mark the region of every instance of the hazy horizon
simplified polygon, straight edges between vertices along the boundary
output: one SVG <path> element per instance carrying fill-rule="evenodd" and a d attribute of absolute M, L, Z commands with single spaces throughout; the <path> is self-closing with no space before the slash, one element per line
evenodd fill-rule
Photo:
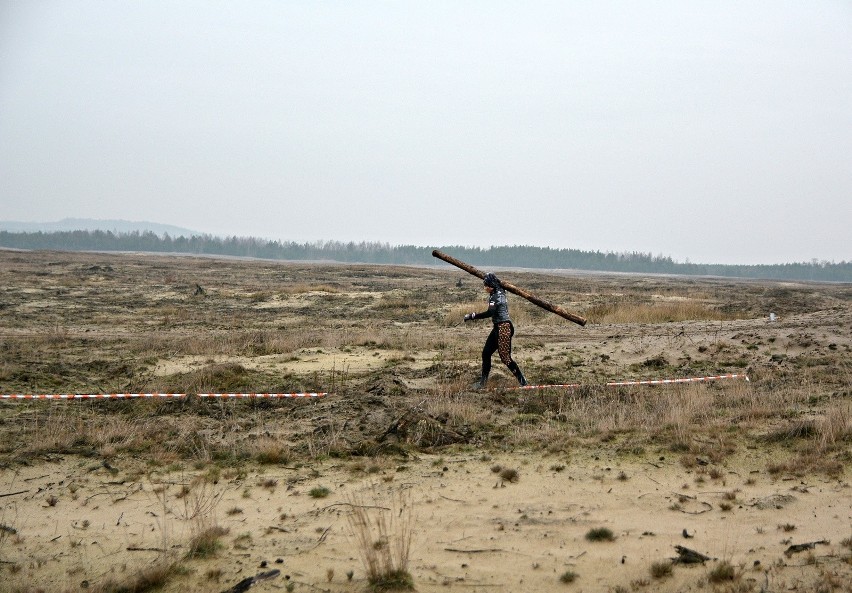
<path fill-rule="evenodd" d="M 247 235 L 236 235 L 232 233 L 220 234 L 212 234 L 167 224 L 150 221 L 139 221 L 96 219 L 81 219 L 69 218 L 56 221 L 40 222 L 26 221 L 12 221 L 0 220 L 0 231 L 27 233 L 32 232 L 59 232 L 76 230 L 85 231 L 103 230 L 115 232 L 119 234 L 148 231 L 153 232 L 161 237 L 166 234 L 173 238 L 181 236 L 209 236 L 215 239 L 226 239 L 232 237 L 252 239 L 261 241 L 270 240 L 286 244 L 291 242 L 298 245 L 315 245 L 323 243 L 337 243 L 345 245 L 351 242 L 359 245 L 362 241 L 343 241 L 332 238 L 300 241 L 291 241 L 284 239 L 272 239 Z M 689 261 L 679 260 L 667 254 L 655 254 L 636 250 L 617 252 L 602 250 L 580 250 L 589 253 L 633 254 L 669 257 L 674 264 L 721 265 L 750 265 L 827 264 L 834 265 L 852 263 L 852 260 L 819 260 L 778 262 L 774 264 L 766 264 L 762 262 L 755 262 L 751 264 L 719 264 L 715 262 Z M 506 245 L 478 246 L 454 244 L 390 243 L 382 241 L 364 241 L 369 245 L 387 245 L 391 247 L 442 248 L 450 247 L 471 248 L 480 248 L 487 252 L 490 248 L 513 247 L 548 247 L 531 245 Z M 556 250 L 573 248 L 550 248 Z"/>
<path fill-rule="evenodd" d="M 394 245 L 535 246 L 587 251 L 653 253 L 682 263 L 757 264 L 852 260 L 852 166 L 852 4 L 845 0 L 680 2 L 676 0 L 533 2 L 328 3 L 251 1 L 243 3 L 177 2 L 107 3 L 83 0 L 0 2 L 0 219 L 33 222 L 80 218 L 158 222 L 217 236 L 242 236 L 302 243 L 322 240 L 388 243 Z"/>

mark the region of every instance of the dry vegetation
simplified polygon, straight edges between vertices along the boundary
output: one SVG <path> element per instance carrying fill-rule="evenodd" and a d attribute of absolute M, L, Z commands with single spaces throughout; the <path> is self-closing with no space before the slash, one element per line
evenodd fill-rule
<path fill-rule="evenodd" d="M 331 392 L 322 399 L 0 402 L 0 581 L 15 591 L 122 591 L 220 591 L 262 570 L 281 569 L 282 575 L 256 583 L 255 589 L 346 591 L 404 588 L 510 591 L 539 577 L 555 592 L 595 582 L 601 590 L 685 590 L 708 586 L 711 591 L 850 590 L 852 517 L 848 485 L 852 422 L 852 286 L 841 285 L 495 270 L 515 283 L 590 320 L 583 329 L 510 295 L 516 330 L 514 355 L 533 384 L 580 383 L 580 387 L 520 391 L 495 356 L 490 392 L 472 391 L 488 322 L 463 324 L 464 313 L 485 307 L 480 282 L 456 269 L 292 263 L 143 255 L 0 251 L 0 393 L 88 393 Z M 496 493 L 574 474 L 596 485 L 627 489 L 661 467 L 694 485 L 660 507 L 667 513 L 737 513 L 760 485 L 818 483 L 841 493 L 831 551 L 786 572 L 789 561 L 744 567 L 725 556 L 699 575 L 654 556 L 633 576 L 593 582 L 594 566 L 563 557 L 547 576 L 530 549 L 511 576 L 471 577 L 469 564 L 502 547 L 493 542 L 459 560 L 468 578 L 452 577 L 440 559 L 409 562 L 414 516 L 371 514 L 382 505 L 366 500 L 380 482 L 422 513 L 455 499 L 415 486 L 421 477 L 471 473 Z M 88 501 L 108 490 L 113 507 L 145 492 L 156 540 L 147 556 L 122 556 L 118 570 L 97 554 Z M 565 499 L 550 511 L 567 513 L 560 523 L 541 522 L 525 511 L 514 526 L 546 524 L 551 535 L 572 526 L 580 546 L 592 527 L 610 535 L 593 550 L 631 545 L 633 536 L 616 524 L 582 523 Z M 663 386 L 605 387 L 608 381 L 705 376 L 746 372 L 750 379 Z M 318 550 L 331 557 L 337 531 L 345 540 L 337 568 L 312 560 L 300 571 L 273 564 L 277 554 L 292 562 Z M 24 510 L 30 502 L 55 519 L 59 543 L 39 534 Z M 243 531 L 262 506 L 271 508 L 262 534 Z M 495 535 L 512 531 L 511 520 L 484 520 Z M 485 512 L 494 506 L 470 494 L 466 512 Z M 58 467 L 75 474 L 45 480 Z M 332 530 L 330 512 L 345 520 Z M 259 548 L 270 559 L 253 565 Z M 306 508 L 287 511 L 294 497 Z M 442 554 L 465 546 L 444 543 Z"/>

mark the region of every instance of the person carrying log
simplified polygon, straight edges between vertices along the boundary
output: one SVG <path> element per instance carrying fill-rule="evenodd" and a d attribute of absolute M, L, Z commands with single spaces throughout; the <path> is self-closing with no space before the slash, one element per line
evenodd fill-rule
<path fill-rule="evenodd" d="M 487 382 L 491 368 L 491 358 L 495 351 L 499 353 L 500 358 L 516 378 L 521 386 L 527 386 L 527 380 L 518 365 L 513 359 L 511 354 L 514 326 L 509 316 L 508 300 L 505 289 L 497 276 L 492 273 L 486 273 L 483 282 L 485 290 L 489 293 L 488 309 L 480 313 L 469 313 L 464 316 L 464 321 L 469 321 L 486 318 L 491 318 L 493 325 L 492 329 L 486 340 L 482 353 L 482 364 L 480 380 L 473 386 L 477 389 L 483 389 Z"/>

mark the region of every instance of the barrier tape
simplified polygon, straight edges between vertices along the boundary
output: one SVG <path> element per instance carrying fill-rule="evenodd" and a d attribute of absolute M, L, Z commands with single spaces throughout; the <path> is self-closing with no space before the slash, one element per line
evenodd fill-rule
<path fill-rule="evenodd" d="M 638 381 L 612 382 L 605 384 L 608 386 L 641 385 L 652 385 L 678 383 L 700 382 L 724 379 L 744 378 L 748 382 L 750 381 L 747 375 L 743 374 L 728 374 L 713 376 L 688 378 L 668 379 L 646 380 Z"/>
<path fill-rule="evenodd" d="M 744 378 L 747 382 L 751 382 L 746 374 L 725 374 L 721 375 L 686 378 L 662 379 L 628 381 L 617 381 L 604 383 L 604 386 L 609 387 L 640 385 L 655 385 L 685 383 L 713 381 L 714 380 Z M 574 384 L 555 384 L 529 385 L 521 387 L 515 387 L 512 389 L 522 389 L 527 390 L 532 389 L 555 388 L 578 388 L 583 385 L 576 383 Z"/>
<path fill-rule="evenodd" d="M 7 400 L 71 400 L 94 399 L 121 399 L 154 398 L 179 399 L 186 397 L 190 394 L 176 393 L 118 393 L 114 394 L 0 394 L 0 399 Z M 225 394 L 220 393 L 196 394 L 198 397 L 207 398 L 286 398 L 309 397 L 321 397 L 327 395 L 326 391 L 314 393 L 247 393 Z"/>
<path fill-rule="evenodd" d="M 0 394 L 0 399 L 5 400 L 71 400 L 94 399 L 124 399 L 155 398 L 176 399 L 185 398 L 189 394 L 179 393 L 116 393 L 112 394 Z M 603 385 L 609 387 L 640 385 L 657 385 L 713 381 L 714 380 L 744 378 L 748 383 L 749 379 L 746 374 L 724 374 L 724 375 L 684 378 L 608 382 Z M 215 398 L 230 399 L 265 398 L 317 398 L 327 396 L 329 392 L 303 392 L 299 393 L 201 393 L 194 396 L 207 399 Z M 519 386 L 510 389 L 532 390 L 550 388 L 576 389 L 583 385 L 578 383 L 568 384 L 546 384 Z"/>
<path fill-rule="evenodd" d="M 326 392 L 315 392 L 311 393 L 212 393 L 196 394 L 202 398 L 303 398 L 322 397 L 329 394 Z"/>
<path fill-rule="evenodd" d="M 121 399 L 144 398 L 184 398 L 187 394 L 179 393 L 116 393 L 112 394 L 0 394 L 0 399 Z"/>

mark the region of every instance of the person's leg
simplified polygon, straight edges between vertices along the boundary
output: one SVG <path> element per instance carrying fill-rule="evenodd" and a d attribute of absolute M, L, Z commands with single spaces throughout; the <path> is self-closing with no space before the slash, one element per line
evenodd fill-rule
<path fill-rule="evenodd" d="M 487 382 L 491 367 L 491 358 L 494 352 L 498 350 L 498 333 L 496 325 L 490 333 L 483 348 L 482 355 L 482 364 L 480 381 L 474 386 L 478 389 L 484 388 Z"/>
<path fill-rule="evenodd" d="M 514 328 L 512 322 L 505 322 L 498 325 L 498 350 L 501 360 L 509 369 L 516 378 L 521 386 L 525 386 L 527 382 L 521 370 L 517 364 L 513 359 L 511 353 L 512 343 L 512 339 L 514 332 Z"/>

